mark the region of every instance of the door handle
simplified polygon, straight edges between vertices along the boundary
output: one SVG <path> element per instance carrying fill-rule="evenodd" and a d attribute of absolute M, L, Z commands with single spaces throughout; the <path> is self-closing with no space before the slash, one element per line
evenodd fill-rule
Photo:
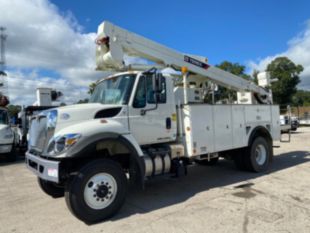
<path fill-rule="evenodd" d="M 168 117 L 166 119 L 166 129 L 171 129 L 171 119 L 172 118 Z"/>

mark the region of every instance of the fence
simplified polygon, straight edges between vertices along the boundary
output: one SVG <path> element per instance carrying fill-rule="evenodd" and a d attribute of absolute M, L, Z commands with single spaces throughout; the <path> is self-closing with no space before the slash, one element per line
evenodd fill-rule
<path fill-rule="evenodd" d="M 310 125 L 310 106 L 307 107 L 303 106 L 301 107 L 292 107 L 291 109 L 292 115 L 296 116 L 296 118 L 297 116 L 301 125 Z"/>

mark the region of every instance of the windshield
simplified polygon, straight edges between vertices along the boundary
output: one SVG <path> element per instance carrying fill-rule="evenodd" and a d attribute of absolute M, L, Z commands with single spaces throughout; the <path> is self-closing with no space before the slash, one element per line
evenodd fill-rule
<path fill-rule="evenodd" d="M 101 82 L 96 86 L 94 91 L 91 97 L 89 102 L 91 103 L 114 104 L 128 104 L 129 99 L 136 75 L 134 74 L 127 74 L 125 75 L 121 75 L 106 79 Z"/>
<path fill-rule="evenodd" d="M 5 110 L 0 109 L 0 124 L 4 124 L 7 125 L 8 123 L 8 118 L 7 111 Z"/>

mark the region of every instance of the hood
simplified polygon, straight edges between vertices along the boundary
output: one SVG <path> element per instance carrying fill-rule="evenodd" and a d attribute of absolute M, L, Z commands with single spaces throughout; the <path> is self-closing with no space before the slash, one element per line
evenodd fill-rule
<path fill-rule="evenodd" d="M 10 128 L 9 125 L 5 124 L 0 124 L 0 131 L 4 129 Z"/>
<path fill-rule="evenodd" d="M 118 109 L 120 110 L 124 107 L 121 105 L 108 105 L 97 103 L 88 103 L 86 104 L 79 104 L 68 106 L 66 106 L 58 108 L 58 119 L 59 123 L 63 122 L 64 121 L 77 121 L 81 120 L 92 119 L 97 115 L 104 110 L 114 109 Z M 101 116 L 104 117 L 106 116 Z"/>
<path fill-rule="evenodd" d="M 115 116 L 121 113 L 124 106 L 120 105 L 108 105 L 97 103 L 89 103 L 85 104 L 79 104 L 61 107 L 57 108 L 58 113 L 57 120 L 57 127 L 55 128 L 61 127 L 61 128 L 74 122 L 89 120 L 96 118 L 107 118 Z"/>
<path fill-rule="evenodd" d="M 89 110 L 93 109 L 106 108 L 116 107 L 120 107 L 121 105 L 102 104 L 99 103 L 85 103 L 81 104 L 77 104 L 65 106 L 60 107 L 56 108 L 62 111 L 74 111 L 82 109 Z"/>
<path fill-rule="evenodd" d="M 14 134 L 12 130 L 9 125 L 4 124 L 0 124 L 0 143 L 8 143 L 12 141 L 14 137 Z"/>

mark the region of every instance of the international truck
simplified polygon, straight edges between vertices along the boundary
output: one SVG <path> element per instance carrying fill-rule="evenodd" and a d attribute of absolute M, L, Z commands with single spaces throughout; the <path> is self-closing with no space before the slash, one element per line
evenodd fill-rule
<path fill-rule="evenodd" d="M 220 157 L 231 158 L 240 169 L 255 172 L 265 172 L 270 165 L 273 157 L 273 140 L 280 140 L 279 107 L 272 104 L 272 92 L 267 88 L 270 84 L 270 77 L 266 74 L 260 76 L 258 85 L 210 65 L 205 57 L 180 53 L 174 50 L 107 22 L 103 22 L 98 28 L 96 55 L 97 69 L 101 71 L 113 71 L 114 74 L 97 81 L 94 91 L 88 103 L 46 110 L 31 119 L 28 150 L 26 154 L 26 165 L 38 178 L 39 185 L 44 192 L 53 197 L 64 197 L 68 208 L 78 219 L 88 223 L 98 222 L 110 217 L 119 211 L 125 200 L 129 184 L 142 189 L 146 181 L 155 177 L 167 175 L 181 176 L 187 173 L 187 166 L 196 163 L 210 165 L 215 164 Z M 221 104 L 213 98 L 215 84 L 237 91 L 238 98 L 234 103 Z M 135 61 L 146 60 L 137 64 L 128 63 L 129 57 L 139 57 Z M 165 72 L 168 67 L 176 72 Z"/>

